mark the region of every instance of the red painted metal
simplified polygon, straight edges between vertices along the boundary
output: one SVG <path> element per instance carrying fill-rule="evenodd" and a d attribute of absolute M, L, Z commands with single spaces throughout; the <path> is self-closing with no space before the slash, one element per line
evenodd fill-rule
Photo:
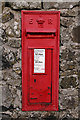
<path fill-rule="evenodd" d="M 58 111 L 58 99 L 59 81 L 59 43 L 60 25 L 60 11 L 28 11 L 22 10 L 21 15 L 22 13 L 22 110 L 25 111 L 39 110 L 40 111 Z M 45 72 L 43 73 L 34 73 L 34 49 L 44 49 L 45 51 Z"/>

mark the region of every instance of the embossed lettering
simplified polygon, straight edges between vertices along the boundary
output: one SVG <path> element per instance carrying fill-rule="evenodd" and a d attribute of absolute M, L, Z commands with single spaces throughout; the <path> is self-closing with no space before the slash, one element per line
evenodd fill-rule
<path fill-rule="evenodd" d="M 50 17 L 48 20 L 48 24 L 52 24 L 52 19 Z"/>
<path fill-rule="evenodd" d="M 29 20 L 29 24 L 33 24 L 33 19 L 32 18 Z"/>

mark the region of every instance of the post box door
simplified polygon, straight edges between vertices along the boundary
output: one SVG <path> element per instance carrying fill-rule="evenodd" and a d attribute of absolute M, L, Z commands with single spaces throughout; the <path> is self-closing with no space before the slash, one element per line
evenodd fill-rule
<path fill-rule="evenodd" d="M 29 49 L 29 68 L 30 72 L 29 77 L 30 80 L 29 85 L 30 86 L 29 89 L 29 102 L 32 103 L 51 103 L 51 61 L 52 63 L 51 59 L 52 55 L 51 57 L 51 49 Z"/>

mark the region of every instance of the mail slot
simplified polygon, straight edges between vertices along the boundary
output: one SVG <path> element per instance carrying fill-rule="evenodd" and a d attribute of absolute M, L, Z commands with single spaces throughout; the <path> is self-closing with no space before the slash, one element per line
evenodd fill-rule
<path fill-rule="evenodd" d="M 59 79 L 59 45 L 60 19 L 60 11 L 28 11 L 22 10 L 21 15 L 22 13 L 22 110 L 25 111 L 30 111 L 34 110 L 41 111 L 58 111 L 58 101 Z"/>

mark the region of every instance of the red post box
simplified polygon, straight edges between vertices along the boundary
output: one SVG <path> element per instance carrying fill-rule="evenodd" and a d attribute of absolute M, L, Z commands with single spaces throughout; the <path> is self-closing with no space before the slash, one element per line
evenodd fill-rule
<path fill-rule="evenodd" d="M 60 25 L 60 12 L 58 11 L 28 11 L 22 10 L 22 110 L 25 111 L 39 110 L 40 111 L 57 111 L 58 109 L 58 98 L 59 80 L 59 43 Z"/>

